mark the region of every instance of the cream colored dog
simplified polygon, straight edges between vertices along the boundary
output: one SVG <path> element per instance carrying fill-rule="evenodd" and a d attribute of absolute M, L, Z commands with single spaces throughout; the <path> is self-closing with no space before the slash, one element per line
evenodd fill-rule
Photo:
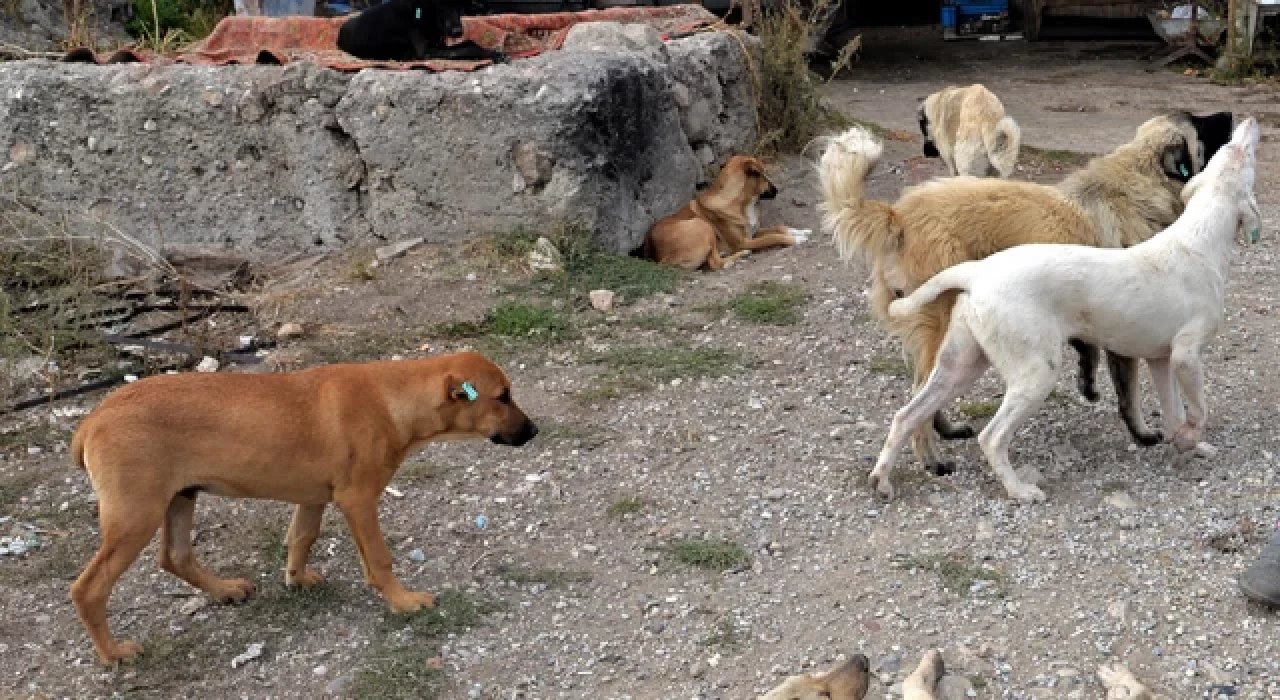
<path fill-rule="evenodd" d="M 923 152 L 926 157 L 941 157 L 952 175 L 985 177 L 992 168 L 1002 177 L 1007 178 L 1013 173 L 1020 148 L 1021 130 L 1011 117 L 1007 116 L 1000 100 L 980 83 L 964 87 L 948 87 L 925 98 L 918 109 L 919 126 L 924 136 Z"/>
<path fill-rule="evenodd" d="M 1231 139 L 1181 191 L 1187 209 L 1173 225 L 1146 242 L 1124 249 L 1103 249 L 1074 245 L 1026 244 L 944 270 L 907 297 L 890 304 L 890 317 L 907 318 L 948 290 L 960 291 L 936 366 L 922 390 L 894 418 L 870 481 L 885 497 L 892 497 L 891 468 L 908 437 L 994 365 L 1008 386 L 1000 408 L 978 438 L 985 455 L 1011 498 L 1038 502 L 1046 497 L 1037 486 L 1020 481 L 1008 459 L 1008 446 L 1022 424 L 1035 413 L 1054 386 L 1063 367 L 1063 346 L 1073 337 L 1128 357 L 1146 359 L 1160 400 L 1164 430 L 1179 451 L 1211 456 L 1215 448 L 1200 441 L 1207 416 L 1203 390 L 1202 349 L 1224 323 L 1225 284 L 1234 235 L 1242 233 L 1255 242 L 1260 219 L 1253 193 L 1260 128 L 1252 117 L 1237 126 Z"/>

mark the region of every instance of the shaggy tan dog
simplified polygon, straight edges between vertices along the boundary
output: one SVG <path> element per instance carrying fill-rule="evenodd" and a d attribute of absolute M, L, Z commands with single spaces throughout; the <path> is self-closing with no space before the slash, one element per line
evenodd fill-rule
<path fill-rule="evenodd" d="M 923 152 L 926 157 L 941 157 L 952 175 L 967 175 L 985 177 L 992 168 L 1003 178 L 1013 174 L 1020 148 L 1021 132 L 1014 120 L 1006 115 L 1002 102 L 982 84 L 975 84 L 965 87 L 949 87 L 925 97 L 918 110 L 918 119 L 924 139 Z"/>
<path fill-rule="evenodd" d="M 870 680 L 869 661 L 865 655 L 857 654 L 836 668 L 823 673 L 790 676 L 779 685 L 758 700 L 863 700 L 867 692 Z"/>
<path fill-rule="evenodd" d="M 864 199 L 864 180 L 881 155 L 882 145 L 864 129 L 854 127 L 830 142 L 818 166 L 824 195 L 824 226 L 833 233 L 841 258 L 863 257 L 871 266 L 871 305 L 873 311 L 901 341 L 914 370 L 914 388 L 918 389 L 928 377 L 949 323 L 955 292 L 946 293 L 909 318 L 889 321 L 887 307 L 894 298 L 908 294 L 943 269 L 1023 243 L 1068 243 L 1119 248 L 1141 242 L 1173 222 L 1182 211 L 1181 188 L 1230 137 L 1232 116 L 1226 112 L 1203 118 L 1177 113 L 1153 118 L 1141 125 L 1132 141 L 1093 161 L 1056 186 L 968 177 L 940 179 L 907 189 L 894 204 Z M 1163 438 L 1145 425 L 1133 360 L 1107 354 L 1122 416 L 1133 437 L 1143 445 L 1155 445 Z M 968 438 L 975 433 L 967 426 L 952 426 L 940 413 L 913 436 L 916 454 L 937 474 L 949 473 L 954 465 L 939 458 L 937 437 Z M 1071 342 L 1081 356 L 1081 392 L 1091 401 L 1098 397 L 1093 382 L 1099 350 L 1079 341 Z"/>

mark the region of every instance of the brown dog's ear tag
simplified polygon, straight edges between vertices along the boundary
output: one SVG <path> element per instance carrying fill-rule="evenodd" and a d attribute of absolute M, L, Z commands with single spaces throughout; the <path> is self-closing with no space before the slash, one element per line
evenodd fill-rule
<path fill-rule="evenodd" d="M 468 382 L 464 382 L 461 387 L 468 400 L 473 402 L 478 399 L 479 395 L 475 388 Z"/>

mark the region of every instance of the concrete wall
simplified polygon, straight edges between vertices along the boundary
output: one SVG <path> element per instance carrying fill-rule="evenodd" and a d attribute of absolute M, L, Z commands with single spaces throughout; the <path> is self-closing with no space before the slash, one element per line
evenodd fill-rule
<path fill-rule="evenodd" d="M 435 240 L 541 226 L 553 218 L 575 219 L 594 226 L 607 246 L 620 251 L 639 245 L 649 225 L 690 199 L 706 165 L 750 148 L 755 139 L 750 73 L 739 41 L 728 34 L 709 33 L 665 43 L 647 26 L 583 25 L 572 32 L 563 50 L 470 73 L 364 71 L 353 76 L 298 63 L 288 66 L 82 65 L 32 61 L 0 63 L 0 192 L 19 193 L 43 207 L 99 218 L 148 243 L 228 243 L 239 248 L 285 253 L 420 236 Z"/>

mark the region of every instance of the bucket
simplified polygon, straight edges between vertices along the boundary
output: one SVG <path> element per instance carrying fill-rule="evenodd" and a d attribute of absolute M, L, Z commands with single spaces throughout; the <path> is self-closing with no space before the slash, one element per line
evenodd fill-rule
<path fill-rule="evenodd" d="M 316 0 L 260 0 L 263 11 L 263 15 L 271 17 L 296 16 L 315 16 Z"/>
<path fill-rule="evenodd" d="M 941 8 L 941 24 L 944 29 L 955 29 L 957 25 L 957 8 L 953 5 L 943 5 Z"/>

